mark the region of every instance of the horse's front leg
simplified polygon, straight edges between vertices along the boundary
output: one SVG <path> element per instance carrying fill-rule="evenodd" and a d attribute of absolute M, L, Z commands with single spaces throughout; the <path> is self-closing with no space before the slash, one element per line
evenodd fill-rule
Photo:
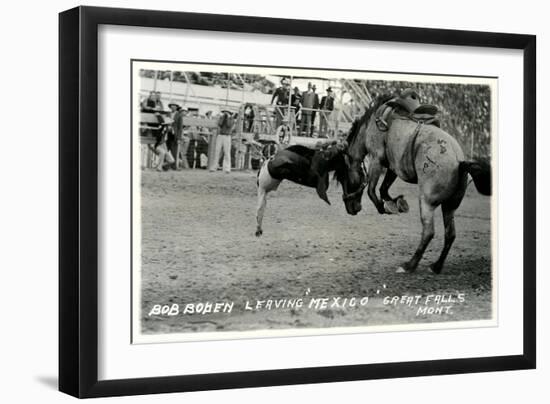
<path fill-rule="evenodd" d="M 382 184 L 380 188 L 380 195 L 383 202 L 386 213 L 395 214 L 402 212 L 408 212 L 409 208 L 408 204 L 402 194 L 395 198 L 392 198 L 389 194 L 389 189 L 395 181 L 397 177 L 394 171 L 388 168 L 384 177 Z"/>
<path fill-rule="evenodd" d="M 376 189 L 380 176 L 382 172 L 382 167 L 379 161 L 375 159 L 371 159 L 369 163 L 368 172 L 368 184 L 367 193 L 370 199 L 380 214 L 386 213 L 383 201 L 380 200 L 376 194 Z"/>
<path fill-rule="evenodd" d="M 388 168 L 384 177 L 382 184 L 380 188 L 380 195 L 382 200 L 385 201 L 389 201 L 393 200 L 389 194 L 389 189 L 391 186 L 395 181 L 397 177 L 397 176 L 394 171 Z"/>

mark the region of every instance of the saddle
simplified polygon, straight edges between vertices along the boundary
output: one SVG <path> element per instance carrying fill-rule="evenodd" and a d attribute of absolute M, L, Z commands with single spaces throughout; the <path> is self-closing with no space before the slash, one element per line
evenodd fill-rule
<path fill-rule="evenodd" d="M 431 124 L 440 127 L 440 121 L 436 116 L 438 112 L 438 108 L 430 104 L 421 104 L 420 97 L 415 90 L 410 88 L 405 90 L 398 96 L 391 99 L 380 106 L 375 113 L 375 121 L 380 131 L 388 131 L 391 125 L 391 119 L 393 111 L 400 117 L 411 120 L 420 124 Z"/>

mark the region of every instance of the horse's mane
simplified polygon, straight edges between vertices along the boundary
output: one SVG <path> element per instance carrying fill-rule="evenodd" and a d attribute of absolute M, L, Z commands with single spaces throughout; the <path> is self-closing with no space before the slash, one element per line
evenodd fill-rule
<path fill-rule="evenodd" d="M 392 94 L 387 93 L 376 97 L 371 103 L 369 107 L 365 111 L 363 115 L 359 118 L 355 119 L 351 126 L 350 130 L 346 139 L 348 145 L 351 145 L 357 136 L 363 124 L 367 124 L 371 117 L 381 105 L 385 103 L 395 96 Z"/>

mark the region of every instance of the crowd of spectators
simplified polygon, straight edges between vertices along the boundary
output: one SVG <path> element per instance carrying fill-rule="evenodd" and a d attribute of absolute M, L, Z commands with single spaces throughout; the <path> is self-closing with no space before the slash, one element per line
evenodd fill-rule
<path fill-rule="evenodd" d="M 461 145 L 467 157 L 482 157 L 487 158 L 491 156 L 491 94 L 490 87 L 486 85 L 447 83 L 430 83 L 395 81 L 369 81 L 365 83 L 372 97 L 384 94 L 398 94 L 406 88 L 415 88 L 421 97 L 422 103 L 433 104 L 439 108 L 439 116 L 442 128 L 456 138 Z"/>
<path fill-rule="evenodd" d="M 188 108 L 176 102 L 167 103 L 169 110 L 164 109 L 161 92 L 151 91 L 148 96 L 142 99 L 140 103 L 141 121 L 141 135 L 153 137 L 154 143 L 147 146 L 157 155 L 155 167 L 157 171 L 177 170 L 178 171 L 193 168 L 200 168 L 205 169 L 210 166 L 211 171 L 215 171 L 223 164 L 224 172 L 230 172 L 231 168 L 242 164 L 242 144 L 236 144 L 237 140 L 235 136 L 237 114 L 227 110 L 221 110 L 217 116 L 211 110 L 201 115 L 198 108 Z M 213 162 L 209 163 L 208 158 L 209 149 L 213 154 Z M 205 127 L 199 125 L 208 123 Z"/>
<path fill-rule="evenodd" d="M 272 94 L 276 87 L 274 83 L 261 75 L 255 74 L 241 74 L 237 75 L 224 73 L 210 72 L 199 72 L 161 71 L 141 69 L 139 74 L 143 77 L 160 80 L 172 80 L 175 82 L 181 82 L 186 83 L 188 78 L 191 84 L 210 86 L 218 86 L 222 88 L 229 88 L 238 90 L 243 88 L 244 85 L 247 85 L 249 89 L 254 89 L 262 92 L 266 94 Z"/>
<path fill-rule="evenodd" d="M 327 87 L 326 95 L 319 97 L 315 84 L 309 82 L 305 91 L 301 91 L 298 87 L 294 87 L 291 92 L 290 86 L 290 82 L 288 78 L 282 78 L 280 86 L 273 93 L 271 100 L 271 104 L 275 105 L 275 127 L 278 128 L 283 124 L 285 117 L 290 121 L 295 121 L 299 136 L 313 137 L 315 129 L 315 122 L 318 112 L 320 119 L 318 137 L 327 137 L 329 132 L 328 117 L 334 109 L 335 104 L 334 93 L 331 87 Z M 286 117 L 290 110 L 292 118 Z"/>

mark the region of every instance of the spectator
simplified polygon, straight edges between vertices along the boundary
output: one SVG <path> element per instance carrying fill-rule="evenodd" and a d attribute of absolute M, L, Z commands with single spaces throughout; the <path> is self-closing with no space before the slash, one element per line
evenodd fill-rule
<path fill-rule="evenodd" d="M 185 135 L 184 128 L 183 119 L 187 113 L 187 109 L 180 107 L 178 104 L 172 103 L 168 105 L 172 112 L 172 128 L 175 139 L 174 145 L 171 150 L 175 156 L 175 165 L 176 169 L 180 170 L 180 162 L 181 164 L 181 168 L 188 169 L 189 165 L 187 159 L 187 153 L 190 141 L 189 137 Z"/>
<path fill-rule="evenodd" d="M 216 171 L 218 167 L 222 150 L 223 152 L 223 169 L 226 173 L 230 173 L 231 169 L 231 137 L 234 130 L 235 120 L 230 111 L 224 110 L 218 120 L 218 134 L 216 140 L 214 161 L 210 171 Z"/>
<path fill-rule="evenodd" d="M 317 85 L 313 84 L 312 89 L 314 96 L 313 110 L 311 116 L 311 122 L 310 137 L 313 137 L 316 115 L 320 105 L 318 96 L 316 93 L 316 86 Z"/>
<path fill-rule="evenodd" d="M 192 131 L 190 128 L 190 143 L 188 152 L 190 168 L 202 168 L 207 165 L 208 155 L 208 135 L 210 135 L 210 131 L 208 127 L 195 127 Z M 212 111 L 207 111 L 204 118 L 212 120 Z"/>
<path fill-rule="evenodd" d="M 288 108 L 290 93 L 289 89 L 290 85 L 287 79 L 283 78 L 281 81 L 281 86 L 275 90 L 272 97 L 271 104 L 276 100 L 275 115 L 275 128 L 278 128 L 282 124 L 285 113 L 285 107 Z"/>
<path fill-rule="evenodd" d="M 311 82 L 309 82 L 307 91 L 302 94 L 302 110 L 300 128 L 300 132 L 302 135 L 309 136 L 313 133 L 312 121 L 312 113 L 314 108 L 317 108 L 318 102 L 318 97 L 313 90 L 313 86 Z"/>
<path fill-rule="evenodd" d="M 161 94 L 159 91 L 155 91 L 157 92 L 154 92 L 155 96 L 155 109 L 160 112 L 165 110 L 162 102 L 161 99 Z"/>
<path fill-rule="evenodd" d="M 244 113 L 243 128 L 245 132 L 252 132 L 254 121 L 255 114 L 253 108 L 251 104 L 246 104 L 244 109 Z"/>
<path fill-rule="evenodd" d="M 246 155 L 248 150 L 248 147 L 246 143 L 246 139 L 241 139 L 241 142 L 235 141 L 234 147 L 236 155 L 235 164 L 235 168 L 239 170 L 245 168 Z"/>
<path fill-rule="evenodd" d="M 153 151 L 158 155 L 158 162 L 156 170 L 162 172 L 167 166 L 165 168 L 165 161 L 170 165 L 174 164 L 175 161 L 172 155 L 166 146 L 166 139 L 168 131 L 168 127 L 163 124 L 161 129 L 155 132 L 156 141 L 153 147 Z"/>
<path fill-rule="evenodd" d="M 164 124 L 164 119 L 160 112 L 164 111 L 163 105 L 160 99 L 160 92 L 151 91 L 149 95 L 146 99 L 142 101 L 141 106 L 141 112 L 147 112 L 154 113 L 157 119 L 159 124 Z"/>
<path fill-rule="evenodd" d="M 320 113 L 320 127 L 319 129 L 320 137 L 326 137 L 326 133 L 328 128 L 328 117 L 334 108 L 334 98 L 333 93 L 331 87 L 328 87 L 326 91 L 327 91 L 327 95 L 322 97 L 320 105 L 321 112 Z"/>
<path fill-rule="evenodd" d="M 298 123 L 298 116 L 299 116 L 302 99 L 302 96 L 298 87 L 293 88 L 293 93 L 291 96 L 291 105 L 294 109 L 294 114 L 297 125 Z"/>
<path fill-rule="evenodd" d="M 156 108 L 156 99 L 155 101 L 156 96 L 154 91 L 151 91 L 148 97 L 144 99 L 141 103 L 141 111 L 144 112 L 154 112 Z"/>
<path fill-rule="evenodd" d="M 161 93 L 157 91 L 151 91 L 146 99 L 141 103 L 141 108 L 143 112 L 160 112 L 165 111 L 161 99 Z"/>

